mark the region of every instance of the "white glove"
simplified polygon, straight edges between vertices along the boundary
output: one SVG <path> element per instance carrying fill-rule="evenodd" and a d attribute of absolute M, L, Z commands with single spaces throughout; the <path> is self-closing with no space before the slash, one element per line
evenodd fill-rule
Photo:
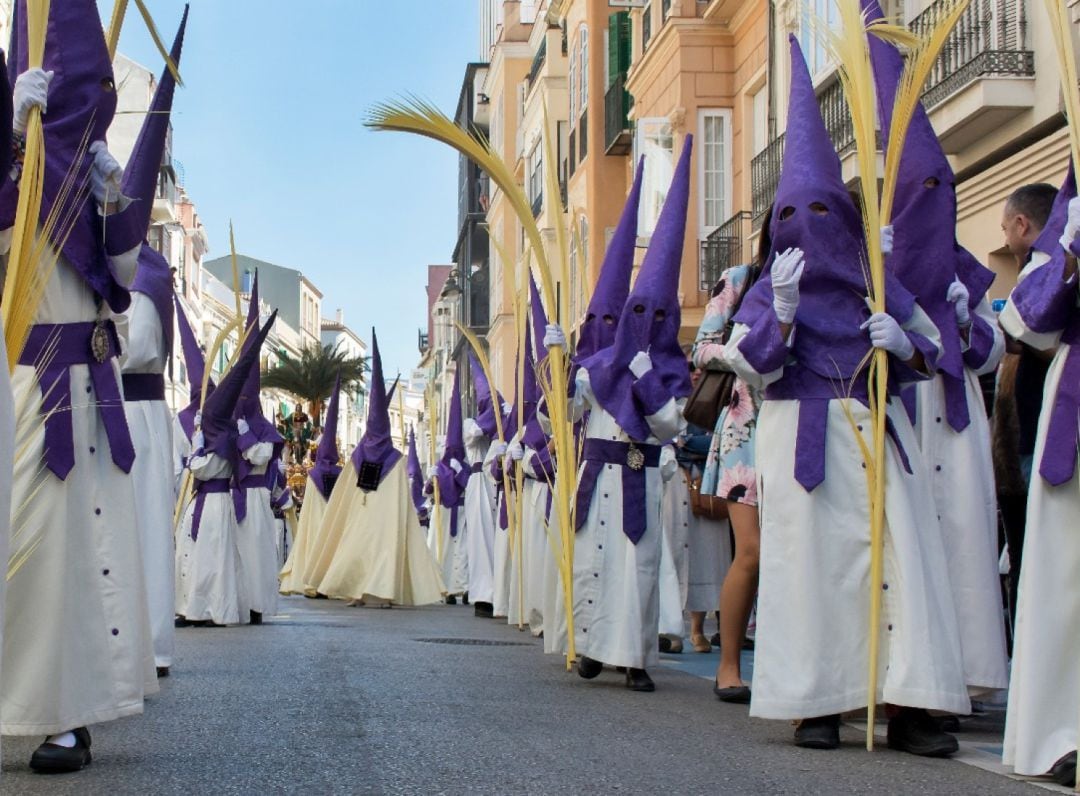
<path fill-rule="evenodd" d="M 202 424 L 202 415 L 201 411 L 196 411 L 194 418 L 194 426 L 199 428 Z"/>
<path fill-rule="evenodd" d="M 1080 233 L 1080 197 L 1075 197 L 1068 202 L 1068 209 L 1067 222 L 1063 233 L 1059 241 L 1062 246 L 1067 252 Z"/>
<path fill-rule="evenodd" d="M 512 411 L 512 405 L 508 402 L 504 401 L 502 404 L 502 411 L 503 415 L 509 415 Z"/>
<path fill-rule="evenodd" d="M 486 436 L 483 430 L 473 418 L 466 418 L 463 425 L 463 437 L 467 443 L 474 444 Z"/>
<path fill-rule="evenodd" d="M 799 301 L 799 284 L 805 264 L 802 249 L 789 249 L 775 257 L 771 271 L 771 282 L 774 296 L 773 304 L 778 320 L 784 324 L 791 324 L 794 320 Z"/>
<path fill-rule="evenodd" d="M 435 479 L 438 473 L 438 467 L 433 465 L 427 468 L 427 477 L 431 480 Z"/>
<path fill-rule="evenodd" d="M 948 302 L 954 303 L 955 312 L 958 325 L 964 328 L 968 327 L 971 323 L 969 303 L 969 292 L 965 285 L 957 278 L 951 284 L 948 289 L 946 298 Z"/>
<path fill-rule="evenodd" d="M 515 441 L 508 446 L 508 454 L 513 461 L 521 461 L 524 457 L 524 449 L 519 441 Z"/>
<path fill-rule="evenodd" d="M 205 444 L 205 440 L 203 432 L 199 429 L 194 432 L 192 439 L 192 448 L 193 452 L 197 452 L 203 449 Z"/>
<path fill-rule="evenodd" d="M 463 465 L 456 459 L 451 459 L 450 464 L 451 469 L 457 474 L 461 473 L 463 469 Z"/>
<path fill-rule="evenodd" d="M 567 342 L 564 332 L 558 324 L 548 324 L 545 329 L 543 344 L 546 349 L 553 346 L 567 347 Z"/>
<path fill-rule="evenodd" d="M 248 433 L 250 429 L 249 425 L 244 418 L 238 418 L 236 422 L 237 429 L 238 433 L 242 436 Z"/>
<path fill-rule="evenodd" d="M 495 457 L 501 457 L 506 454 L 508 447 L 505 442 L 496 441 L 492 443 L 489 453 Z"/>
<path fill-rule="evenodd" d="M 875 313 L 859 327 L 869 330 L 871 344 L 876 348 L 881 349 L 893 354 L 899 359 L 906 362 L 914 356 L 915 352 L 914 346 L 896 320 L 886 313 Z"/>
<path fill-rule="evenodd" d="M 639 379 L 651 370 L 653 366 L 650 355 L 644 351 L 639 351 L 633 358 L 629 364 L 629 369 L 635 378 Z"/>
<path fill-rule="evenodd" d="M 880 233 L 880 244 L 883 255 L 887 256 L 892 254 L 893 250 L 894 236 L 894 229 L 892 225 L 886 225 L 881 228 Z"/>
<path fill-rule="evenodd" d="M 91 191 L 98 203 L 104 205 L 111 201 L 116 201 L 121 198 L 121 181 L 123 177 L 123 169 L 109 151 L 103 141 L 96 141 L 89 147 L 89 152 L 94 158 L 91 169 Z"/>
<path fill-rule="evenodd" d="M 24 135 L 27 128 L 30 111 L 35 106 L 39 107 L 42 115 L 46 114 L 49 84 L 54 75 L 53 71 L 45 71 L 39 68 L 27 70 L 18 76 L 15 84 L 13 96 L 13 131 L 20 135 Z"/>

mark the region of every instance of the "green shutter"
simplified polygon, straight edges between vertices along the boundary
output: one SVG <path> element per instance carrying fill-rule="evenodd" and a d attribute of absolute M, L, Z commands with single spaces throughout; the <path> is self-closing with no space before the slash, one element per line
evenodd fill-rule
<path fill-rule="evenodd" d="M 631 33 L 629 12 L 624 11 L 609 15 L 608 48 L 608 89 L 613 84 L 619 75 L 629 70 L 631 58 Z"/>

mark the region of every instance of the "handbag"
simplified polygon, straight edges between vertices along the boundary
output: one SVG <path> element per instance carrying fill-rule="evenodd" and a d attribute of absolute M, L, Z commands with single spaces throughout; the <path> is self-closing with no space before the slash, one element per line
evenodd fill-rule
<path fill-rule="evenodd" d="M 685 405 L 683 414 L 688 423 L 707 429 L 714 429 L 722 411 L 730 402 L 736 379 L 734 372 L 726 370 L 705 370 L 699 379 Z M 756 280 L 759 269 L 751 267 L 749 275 L 721 335 L 721 344 L 727 345 L 734 327 L 734 318 L 738 311 L 744 298 Z"/>
<path fill-rule="evenodd" d="M 721 521 L 729 519 L 727 500 L 714 495 L 702 494 L 701 489 L 701 478 L 691 476 L 689 472 L 682 468 L 689 492 L 689 501 L 692 514 L 697 517 L 714 521 Z"/>

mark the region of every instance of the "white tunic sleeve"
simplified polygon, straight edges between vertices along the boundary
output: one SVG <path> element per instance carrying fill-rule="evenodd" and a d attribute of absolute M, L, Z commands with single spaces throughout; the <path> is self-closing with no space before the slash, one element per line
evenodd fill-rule
<path fill-rule="evenodd" d="M 256 467 L 262 466 L 268 464 L 273 454 L 273 443 L 267 442 L 260 442 L 245 449 L 242 453 L 243 458 Z"/>

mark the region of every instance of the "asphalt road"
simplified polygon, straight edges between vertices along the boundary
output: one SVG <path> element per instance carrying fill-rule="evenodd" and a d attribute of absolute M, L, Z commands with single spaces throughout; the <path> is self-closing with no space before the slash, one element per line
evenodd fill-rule
<path fill-rule="evenodd" d="M 844 727 L 842 749 L 832 752 L 801 751 L 791 744 L 792 728 L 785 723 L 749 719 L 745 707 L 719 704 L 702 678 L 668 665 L 652 672 L 658 690 L 650 695 L 628 692 L 615 672 L 587 682 L 567 672 L 559 658 L 543 655 L 541 643 L 499 621 L 474 619 L 470 607 L 358 608 L 295 597 L 281 600 L 282 614 L 260 627 L 178 630 L 176 665 L 143 715 L 92 728 L 94 764 L 79 774 L 47 777 L 32 774 L 25 764 L 40 738 L 4 738 L 0 790 L 6 794 L 109 794 L 596 793 L 1039 794 L 1032 786 L 955 761 L 921 759 L 885 750 L 866 753 L 858 730 Z M 972 725 L 967 744 L 994 741 Z"/>

